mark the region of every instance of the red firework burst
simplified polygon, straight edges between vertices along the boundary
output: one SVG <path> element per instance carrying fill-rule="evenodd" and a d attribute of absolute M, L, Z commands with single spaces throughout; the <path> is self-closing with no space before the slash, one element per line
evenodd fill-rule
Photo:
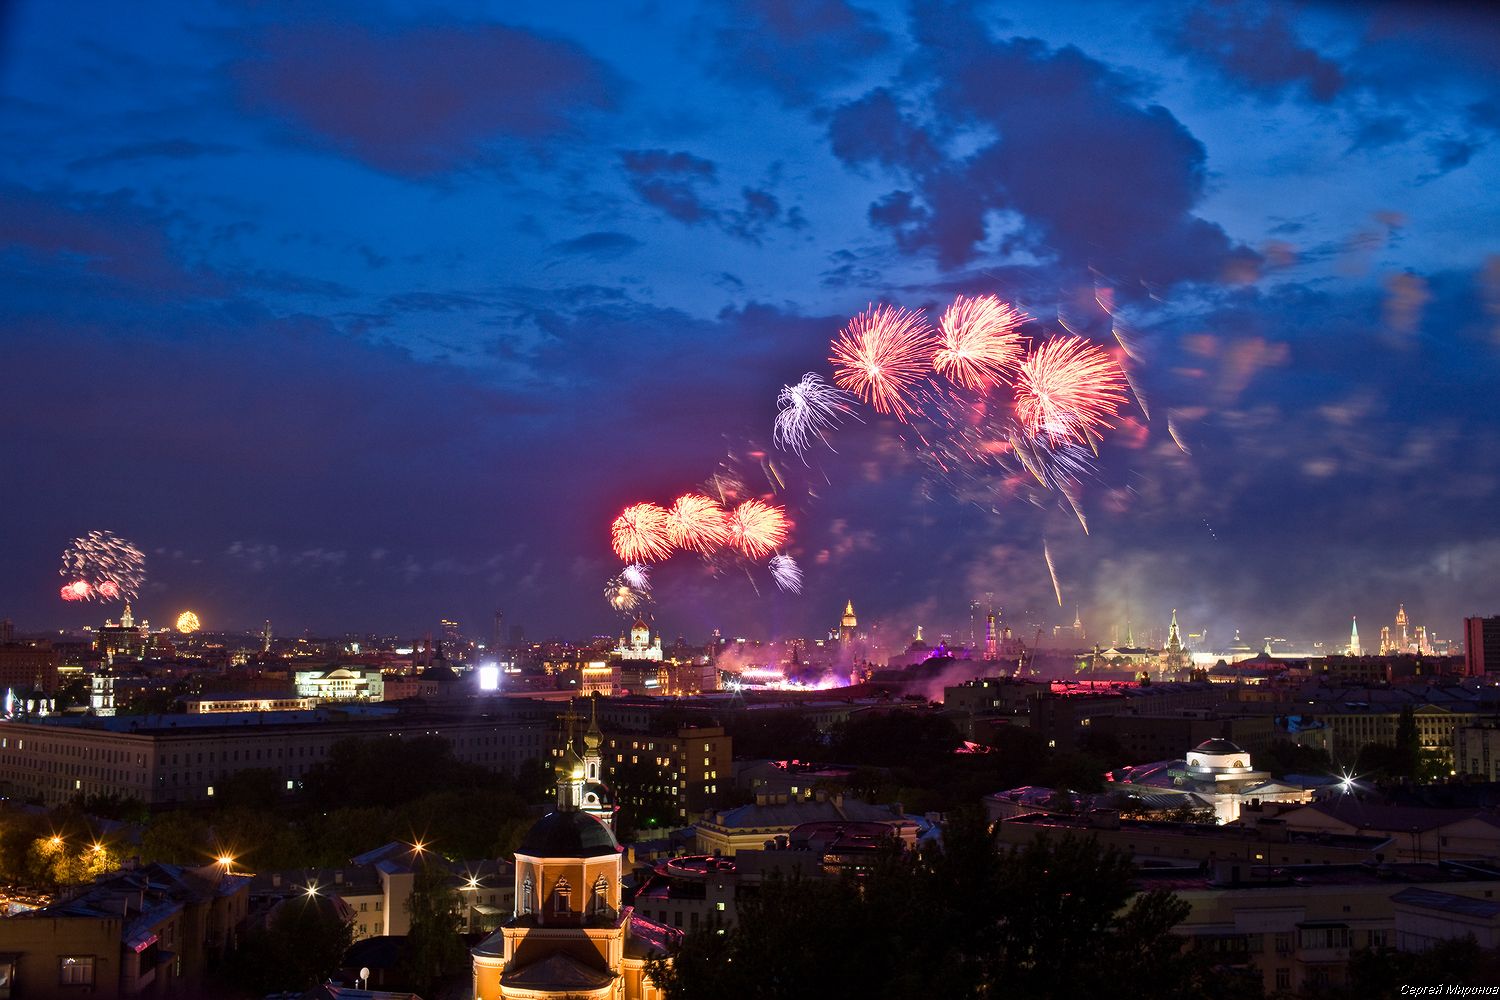
<path fill-rule="evenodd" d="M 699 494 L 686 494 L 677 499 L 668 513 L 667 531 L 670 542 L 677 547 L 706 554 L 713 552 L 724 545 L 729 535 L 728 515 L 717 501 Z"/>
<path fill-rule="evenodd" d="M 958 296 L 944 313 L 940 322 L 940 345 L 933 358 L 934 369 L 956 383 L 976 391 L 984 391 L 1003 381 L 1019 360 L 1022 348 L 1022 339 L 1017 330 L 1026 319 L 1026 315 L 992 294 L 976 297 Z"/>
<path fill-rule="evenodd" d="M 931 328 L 922 312 L 882 305 L 868 309 L 852 319 L 833 342 L 830 360 L 834 368 L 836 384 L 853 393 L 880 413 L 894 415 L 902 421 L 918 412 L 911 398 L 913 388 L 930 370 L 935 346 Z"/>
<path fill-rule="evenodd" d="M 665 558 L 671 554 L 672 544 L 668 532 L 669 513 L 666 509 L 654 503 L 638 503 L 625 508 L 611 525 L 611 539 L 614 552 L 625 562 L 647 562 Z"/>
<path fill-rule="evenodd" d="M 791 523 L 784 509 L 755 499 L 748 499 L 728 513 L 728 540 L 730 544 L 750 558 L 759 559 L 771 553 L 784 543 L 791 529 Z"/>
<path fill-rule="evenodd" d="M 92 593 L 92 589 L 86 580 L 76 580 L 62 586 L 60 593 L 61 598 L 66 601 L 81 601 L 88 600 Z"/>
<path fill-rule="evenodd" d="M 1068 442 L 1086 443 L 1088 439 L 1113 426 L 1110 421 L 1127 402 L 1123 374 L 1117 363 L 1098 346 L 1077 336 L 1048 340 L 1035 349 L 1020 365 L 1015 384 L 1015 413 L 1028 433 L 1034 436 L 1045 434 L 1053 444 Z"/>

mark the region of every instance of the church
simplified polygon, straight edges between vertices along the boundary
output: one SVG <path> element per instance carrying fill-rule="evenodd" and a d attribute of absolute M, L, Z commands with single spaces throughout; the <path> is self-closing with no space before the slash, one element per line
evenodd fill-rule
<path fill-rule="evenodd" d="M 634 908 L 621 905 L 622 850 L 612 831 L 613 810 L 601 778 L 601 737 L 595 720 L 584 737 L 584 755 L 578 756 L 571 735 L 557 765 L 557 807 L 528 830 L 515 854 L 515 908 L 512 918 L 472 950 L 473 1000 L 541 1000 L 566 997 L 593 1000 L 660 1000 L 663 994 L 645 973 L 647 959 L 666 954 L 682 932 L 634 913 Z"/>

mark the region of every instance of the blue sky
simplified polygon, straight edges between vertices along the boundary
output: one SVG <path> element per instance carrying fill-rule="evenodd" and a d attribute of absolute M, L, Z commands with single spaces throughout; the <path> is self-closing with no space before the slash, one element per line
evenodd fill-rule
<path fill-rule="evenodd" d="M 496 606 L 533 634 L 584 634 L 616 627 L 599 594 L 614 571 L 606 525 L 622 503 L 675 496 L 728 462 L 762 489 L 762 452 L 778 464 L 807 590 L 779 594 L 761 566 L 708 566 L 680 557 L 656 569 L 656 618 L 668 635 L 814 633 L 832 624 L 846 597 L 890 630 L 959 628 L 968 600 L 993 591 L 1014 617 L 1070 621 L 1076 604 L 1097 636 L 1125 617 L 1155 624 L 1176 606 L 1190 628 L 1333 639 L 1357 613 L 1371 635 L 1399 601 L 1441 635 L 1456 636 L 1461 614 L 1500 611 L 1500 531 L 1495 527 L 1500 295 L 1497 20 L 1463 5 L 854 4 L 818 2 L 593 5 L 305 3 L 10 5 L 0 23 L 0 351 L 7 360 L 0 611 L 25 627 L 80 625 L 103 610 L 58 602 L 56 561 L 70 537 L 103 527 L 135 539 L 149 557 L 143 611 L 162 619 L 193 606 L 208 625 L 425 631 L 442 615 L 482 622 Z M 1090 534 L 1055 497 L 1027 504 L 987 473 L 939 476 L 899 426 L 868 414 L 805 464 L 769 448 L 778 387 L 826 366 L 827 341 L 850 315 L 878 300 L 937 311 L 958 293 L 996 292 L 1023 305 L 1039 338 L 1068 326 L 1108 343 L 1116 325 L 1136 347 L 1131 371 L 1148 405 L 1106 442 L 1082 502 Z M 1044 542 L 1057 564 L 1062 610 L 1043 561 Z"/>

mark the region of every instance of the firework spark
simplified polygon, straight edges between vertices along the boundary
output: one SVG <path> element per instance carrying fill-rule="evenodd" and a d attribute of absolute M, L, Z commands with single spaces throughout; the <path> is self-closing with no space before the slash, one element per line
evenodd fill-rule
<path fill-rule="evenodd" d="M 802 571 L 796 562 L 791 556 L 784 554 L 777 554 L 770 559 L 768 567 L 774 580 L 782 590 L 795 594 L 801 593 L 802 588 Z"/>
<path fill-rule="evenodd" d="M 607 582 L 604 593 L 605 600 L 614 611 L 626 615 L 633 614 L 650 602 L 649 594 L 644 590 L 635 587 L 627 580 L 623 572 L 619 576 L 612 578 Z"/>
<path fill-rule="evenodd" d="M 186 635 L 194 633 L 200 630 L 201 624 L 199 617 L 192 610 L 181 612 L 176 621 L 176 628 L 179 633 Z"/>
<path fill-rule="evenodd" d="M 678 498 L 668 513 L 666 531 L 671 544 L 679 548 L 709 554 L 723 546 L 729 535 L 728 517 L 720 504 L 711 498 L 700 494 L 690 493 Z"/>
<path fill-rule="evenodd" d="M 830 360 L 834 367 L 836 384 L 853 393 L 880 413 L 893 415 L 903 421 L 919 412 L 912 400 L 913 388 L 930 370 L 935 346 L 930 325 L 922 312 L 884 305 L 870 308 L 851 319 L 833 342 Z"/>
<path fill-rule="evenodd" d="M 1006 380 L 1008 373 L 1018 362 L 1022 348 L 1022 339 L 1017 330 L 1027 316 L 993 294 L 976 297 L 958 296 L 944 313 L 939 324 L 941 345 L 933 357 L 933 368 L 959 385 L 977 391 L 985 391 Z"/>
<path fill-rule="evenodd" d="M 773 443 L 782 448 L 788 448 L 800 455 L 817 439 L 828 445 L 826 433 L 837 428 L 841 419 L 851 414 L 852 394 L 828 383 L 816 373 L 806 373 L 796 385 L 784 385 L 777 397 L 778 413 L 773 424 Z"/>
<path fill-rule="evenodd" d="M 61 593 L 65 600 L 132 600 L 137 597 L 145 576 L 143 552 L 127 540 L 109 531 L 91 531 L 87 535 L 74 539 L 63 555 L 59 574 L 68 581 Z"/>
<path fill-rule="evenodd" d="M 614 521 L 611 527 L 612 546 L 617 555 L 628 562 L 648 562 L 665 558 L 671 554 L 672 544 L 669 535 L 669 512 L 655 503 L 639 503 L 627 507 Z"/>
<path fill-rule="evenodd" d="M 1087 443 L 1092 437 L 1113 426 L 1110 422 L 1127 400 L 1123 387 L 1124 381 L 1120 368 L 1109 355 L 1092 343 L 1077 337 L 1049 339 L 1033 351 L 1020 366 L 1016 382 L 1015 412 L 1018 418 L 1033 436 L 1044 434 L 1054 443 L 1069 441 Z"/>
<path fill-rule="evenodd" d="M 778 548 L 786 539 L 792 524 L 783 509 L 752 498 L 744 501 L 729 513 L 729 544 L 752 559 L 762 558 Z"/>
<path fill-rule="evenodd" d="M 631 563 L 623 568 L 620 576 L 623 581 L 633 589 L 647 594 L 651 588 L 648 569 L 645 565 L 638 563 Z"/>

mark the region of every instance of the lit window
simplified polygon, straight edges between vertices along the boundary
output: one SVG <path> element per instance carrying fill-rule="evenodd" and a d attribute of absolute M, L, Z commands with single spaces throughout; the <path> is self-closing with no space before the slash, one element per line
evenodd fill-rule
<path fill-rule="evenodd" d="M 561 914 L 569 912 L 570 908 L 571 886 L 565 878 L 558 880 L 554 888 L 554 909 L 556 913 Z"/>
<path fill-rule="evenodd" d="M 59 985 L 65 986 L 82 985 L 92 986 L 94 982 L 94 956 L 65 956 L 60 959 L 59 978 Z"/>

